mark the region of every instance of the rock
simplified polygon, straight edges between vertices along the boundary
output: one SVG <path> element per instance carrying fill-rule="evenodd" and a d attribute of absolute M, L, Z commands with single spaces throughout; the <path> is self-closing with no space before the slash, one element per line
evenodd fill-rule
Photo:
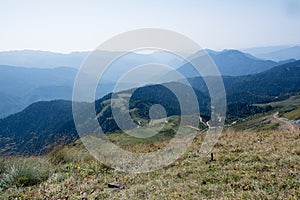
<path fill-rule="evenodd" d="M 108 187 L 111 188 L 124 189 L 125 188 L 122 183 L 118 182 L 114 182 L 112 183 L 108 183 Z"/>

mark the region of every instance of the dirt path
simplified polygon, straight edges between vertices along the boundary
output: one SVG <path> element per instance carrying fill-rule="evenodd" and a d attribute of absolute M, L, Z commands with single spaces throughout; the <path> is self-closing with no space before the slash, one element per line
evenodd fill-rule
<path fill-rule="evenodd" d="M 280 122 L 285 124 L 288 130 L 293 131 L 299 130 L 298 129 L 298 127 L 294 124 L 288 121 L 282 119 L 278 117 L 279 112 L 277 112 L 273 114 L 272 117 L 273 119 Z"/>
<path fill-rule="evenodd" d="M 197 131 L 201 131 L 199 128 L 188 125 L 187 125 L 184 127 L 190 128 Z"/>

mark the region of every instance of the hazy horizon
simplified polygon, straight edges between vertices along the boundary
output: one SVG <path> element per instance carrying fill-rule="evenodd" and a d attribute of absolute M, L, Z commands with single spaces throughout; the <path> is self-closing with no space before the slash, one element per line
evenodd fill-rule
<path fill-rule="evenodd" d="M 1 44 L 0 51 L 28 49 L 65 53 L 73 51 L 90 51 L 111 37 L 127 31 L 143 28 L 161 28 L 179 32 L 197 42 L 202 48 L 218 50 L 225 49 L 240 49 L 257 47 L 300 44 L 300 2 L 296 0 L 248 1 L 236 1 L 232 0 L 224 1 L 206 1 L 192 0 L 183 2 L 178 0 L 167 1 L 143 1 L 133 0 L 129 1 L 111 0 L 75 2 L 71 1 L 56 2 L 52 1 L 37 1 L 33 0 L 23 1 L 9 1 L 3 0 L 1 4 L 0 11 L 0 24 L 3 31 L 0 40 Z"/>
<path fill-rule="evenodd" d="M 220 52 L 226 50 L 236 50 L 240 51 L 247 50 L 255 49 L 274 48 L 279 48 L 277 49 L 283 48 L 281 49 L 295 47 L 300 47 L 300 43 L 296 43 L 298 44 L 287 44 L 279 45 L 261 46 L 255 46 L 240 48 L 227 48 L 225 47 L 216 49 L 212 48 L 202 48 L 205 50 L 210 50 Z M 26 48 L 22 49 L 15 49 L 1 50 L 0 48 L 0 52 L 9 52 L 26 51 L 30 51 L 45 52 L 61 54 L 81 53 L 88 53 L 93 51 L 96 49 L 78 50 L 72 50 L 67 52 L 55 51 L 44 49 L 29 49 Z M 152 54 L 150 53 L 145 53 L 148 54 Z"/>

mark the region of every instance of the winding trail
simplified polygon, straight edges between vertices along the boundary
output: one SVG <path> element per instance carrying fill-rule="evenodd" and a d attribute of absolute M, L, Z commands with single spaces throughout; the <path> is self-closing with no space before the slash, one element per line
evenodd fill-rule
<path fill-rule="evenodd" d="M 185 127 L 190 128 L 197 131 L 202 131 L 198 128 L 193 126 L 187 125 L 185 125 Z"/>
<path fill-rule="evenodd" d="M 278 117 L 279 113 L 280 112 L 277 112 L 272 115 L 272 116 L 274 119 L 287 125 L 291 131 L 296 131 L 297 130 L 296 125 L 295 125 L 292 123 L 288 121 L 282 119 Z"/>

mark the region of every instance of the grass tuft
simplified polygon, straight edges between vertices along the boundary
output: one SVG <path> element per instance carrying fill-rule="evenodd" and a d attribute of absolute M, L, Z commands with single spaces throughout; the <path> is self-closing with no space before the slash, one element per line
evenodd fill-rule
<path fill-rule="evenodd" d="M 49 176 L 50 172 L 49 170 L 49 166 L 45 160 L 38 158 L 30 158 L 26 159 L 17 159 L 12 161 L 8 161 L 5 165 L 1 170 L 1 174 L 0 187 L 3 188 L 8 188 L 14 186 L 19 187 L 23 187 L 35 185 L 41 182 L 46 180 Z"/>

